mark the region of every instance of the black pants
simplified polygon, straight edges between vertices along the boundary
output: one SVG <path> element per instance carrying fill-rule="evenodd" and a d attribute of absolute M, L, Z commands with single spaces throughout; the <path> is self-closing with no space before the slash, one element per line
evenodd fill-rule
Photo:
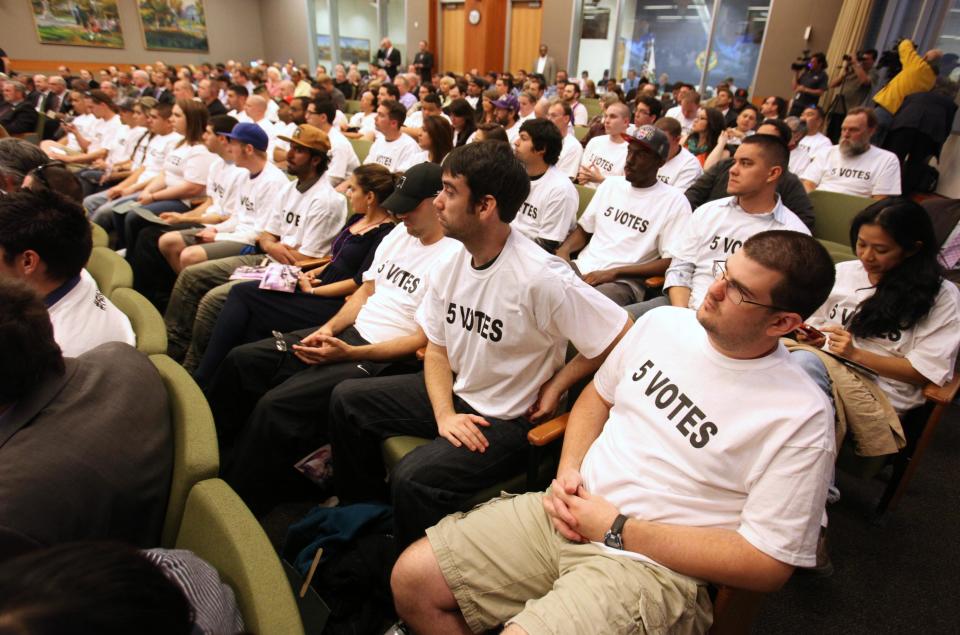
<path fill-rule="evenodd" d="M 330 298 L 314 296 L 299 291 L 288 293 L 260 289 L 257 281 L 239 283 L 231 288 L 226 301 L 218 317 L 202 360 L 193 377 L 202 388 L 207 384 L 230 350 L 239 345 L 257 341 L 270 335 L 272 330 L 287 332 L 313 325 L 322 325 L 332 317 L 342 308 L 344 301 L 343 297 Z"/>
<path fill-rule="evenodd" d="M 140 230 L 135 246 L 132 250 L 128 247 L 127 258 L 134 272 L 134 288 L 154 304 L 160 313 L 164 313 L 177 276 L 159 249 L 159 239 L 166 232 L 203 226 L 195 223 L 184 223 L 168 225 L 151 224 Z"/>
<path fill-rule="evenodd" d="M 381 453 L 381 441 L 393 436 L 410 435 L 434 439 L 431 443 L 418 447 L 401 460 L 390 475 L 389 493 L 394 509 L 395 535 L 400 550 L 422 536 L 426 529 L 451 512 L 458 511 L 476 493 L 523 471 L 528 450 L 526 436 L 531 424 L 523 417 L 507 420 L 484 417 L 491 425 L 481 430 L 490 444 L 484 453 L 473 452 L 465 447 L 457 448 L 444 438 L 438 436 L 436 423 L 423 379 L 423 372 L 418 374 L 345 381 L 334 388 L 330 409 L 330 438 L 333 446 L 334 478 L 337 494 L 346 503 L 383 499 L 388 495 Z M 457 413 L 480 414 L 455 395 L 454 403 Z"/>
<path fill-rule="evenodd" d="M 236 347 L 224 360 L 206 391 L 207 398 L 214 415 L 223 459 L 222 475 L 255 512 L 268 511 L 270 505 L 297 493 L 308 482 L 293 467 L 294 463 L 327 442 L 327 416 L 331 392 L 342 380 L 374 376 L 387 372 L 415 372 L 416 362 L 379 363 L 373 362 L 347 362 L 324 365 L 307 365 L 290 353 L 277 350 L 274 338 Z M 352 326 L 337 336 L 350 345 L 368 344 Z M 286 334 L 287 342 L 298 341 L 316 329 L 310 328 Z"/>
<path fill-rule="evenodd" d="M 895 153 L 901 161 L 902 192 L 904 196 L 908 195 L 916 191 L 922 179 L 930 158 L 939 151 L 939 147 L 931 137 L 913 128 L 901 128 L 890 131 L 887 135 L 884 146 L 888 150 Z"/>

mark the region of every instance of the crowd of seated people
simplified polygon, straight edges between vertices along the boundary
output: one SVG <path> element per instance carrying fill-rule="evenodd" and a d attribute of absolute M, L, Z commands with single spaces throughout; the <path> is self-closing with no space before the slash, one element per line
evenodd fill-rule
<path fill-rule="evenodd" d="M 597 102 L 589 78 L 569 80 L 542 48 L 537 73 L 441 73 L 429 66 L 396 67 L 387 39 L 379 68 L 310 69 L 293 64 L 150 65 L 130 72 L 5 78 L 0 121 L 12 135 L 40 132 L 38 142 L 0 138 L 0 375 L 0 586 L 27 563 L 117 558 L 144 576 L 186 568 L 154 553 L 168 496 L 173 444 L 166 393 L 158 373 L 140 352 L 131 322 L 102 292 L 84 267 L 91 255 L 93 222 L 133 268 L 133 284 L 163 315 L 170 355 L 196 379 L 213 411 L 224 478 L 258 516 L 291 499 L 336 497 L 341 506 L 371 502 L 391 504 L 397 560 L 391 584 L 398 614 L 415 632 L 591 632 L 599 622 L 616 630 L 668 616 L 667 628 L 703 632 L 711 621 L 708 583 L 759 591 L 777 590 L 796 569 L 822 569 L 825 507 L 834 488 L 835 412 L 859 400 L 823 351 L 873 370 L 874 398 L 900 418 L 922 403 L 922 385 L 950 382 L 960 346 L 960 293 L 943 275 L 960 267 L 960 229 L 938 239 L 925 209 L 906 197 L 923 177 L 915 155 L 932 155 L 942 134 L 916 114 L 933 103 L 944 118 L 955 113 L 941 99 L 951 87 L 935 79 L 938 54 L 900 45 L 904 70 L 881 88 L 863 55 L 837 85 L 848 97 L 835 145 L 827 134 L 830 118 L 817 102 L 830 85 L 821 54 L 796 76 L 794 98 L 754 98 L 727 80 L 703 96 L 688 83 L 667 84 L 630 72 L 621 84 L 601 83 Z M 571 408 L 555 478 L 546 492 L 505 497 L 464 515 L 474 496 L 527 469 L 529 429 Z M 812 191 L 861 196 L 864 209 L 850 227 L 851 260 L 836 265 L 817 239 Z M 330 461 L 324 482 L 309 481 L 293 464 L 325 445 Z M 392 466 L 383 459 L 383 441 L 403 435 L 426 439 Z M 187 585 L 167 599 L 192 605 L 186 620 L 203 629 L 201 608 Z M 242 631 L 229 596 L 212 619 Z M 117 540 L 147 552 L 84 543 L 58 550 L 59 544 Z M 291 282 L 282 290 L 267 283 L 277 270 Z M 921 129 L 921 144 L 903 131 Z M 635 601 L 648 593 L 660 606 Z"/>

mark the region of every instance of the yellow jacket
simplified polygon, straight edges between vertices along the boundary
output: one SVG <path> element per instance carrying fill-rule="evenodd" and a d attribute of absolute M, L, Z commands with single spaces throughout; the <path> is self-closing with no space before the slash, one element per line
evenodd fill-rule
<path fill-rule="evenodd" d="M 936 75 L 932 68 L 917 52 L 911 41 L 905 39 L 899 44 L 898 51 L 903 68 L 885 87 L 876 94 L 874 101 L 892 114 L 897 112 L 906 96 L 914 93 L 928 91 L 932 89 L 935 83 Z"/>

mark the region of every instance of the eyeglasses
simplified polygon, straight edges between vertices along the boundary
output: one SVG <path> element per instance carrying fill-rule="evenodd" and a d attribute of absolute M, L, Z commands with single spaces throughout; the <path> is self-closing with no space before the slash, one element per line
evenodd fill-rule
<path fill-rule="evenodd" d="M 726 275 L 726 260 L 713 260 L 712 272 L 715 279 L 724 281 L 726 285 L 726 294 L 733 304 L 739 305 L 744 303 L 779 311 L 795 312 L 791 310 L 773 305 L 765 304 L 745 299 L 743 289 Z"/>

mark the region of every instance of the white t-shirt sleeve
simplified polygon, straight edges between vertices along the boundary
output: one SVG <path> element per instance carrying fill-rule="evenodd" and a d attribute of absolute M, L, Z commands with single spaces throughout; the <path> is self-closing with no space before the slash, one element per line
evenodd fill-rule
<path fill-rule="evenodd" d="M 338 194 L 324 200 L 323 209 L 308 211 L 300 245 L 298 251 L 309 257 L 322 257 L 330 254 L 330 249 L 332 242 L 343 227 L 348 215 L 346 198 Z"/>
<path fill-rule="evenodd" d="M 444 327 L 445 314 L 442 299 L 439 295 L 435 284 L 431 284 L 431 278 L 441 278 L 447 274 L 443 272 L 431 271 L 428 275 L 426 293 L 415 314 L 415 320 L 424 332 L 428 340 L 435 345 L 446 347 L 446 341 Z"/>
<path fill-rule="evenodd" d="M 832 479 L 834 455 L 825 449 L 810 447 L 794 447 L 786 444 L 753 482 L 741 513 L 741 523 L 738 533 L 760 551 L 779 561 L 798 567 L 813 567 L 816 563 L 816 548 L 827 491 Z M 816 424 L 832 427 L 832 422 L 823 417 L 823 421 Z M 801 473 L 806 478 L 796 478 Z"/>
<path fill-rule="evenodd" d="M 197 153 L 188 159 L 184 167 L 183 178 L 190 183 L 206 185 L 208 173 L 211 166 L 218 156 L 205 150 Z"/>
<path fill-rule="evenodd" d="M 895 155 L 891 153 L 885 153 L 877 169 L 877 173 L 874 182 L 872 195 L 877 196 L 883 195 L 894 196 L 899 196 L 901 193 L 901 171 L 899 161 Z"/>
<path fill-rule="evenodd" d="M 646 315 L 640 317 L 611 352 L 596 373 L 593 380 L 594 386 L 601 398 L 608 404 L 614 404 L 617 386 L 623 374 L 627 354 L 641 329 L 641 324 L 645 321 Z"/>
<path fill-rule="evenodd" d="M 906 353 L 906 358 L 917 372 L 933 383 L 942 386 L 952 377 L 960 343 L 960 292 L 948 281 L 943 281 L 940 296 L 926 317 L 915 326 L 914 347 Z"/>
<path fill-rule="evenodd" d="M 806 168 L 800 176 L 802 180 L 808 181 L 818 185 L 822 178 L 823 173 L 826 168 L 826 164 L 830 153 L 828 149 L 818 154 L 809 163 Z"/>

